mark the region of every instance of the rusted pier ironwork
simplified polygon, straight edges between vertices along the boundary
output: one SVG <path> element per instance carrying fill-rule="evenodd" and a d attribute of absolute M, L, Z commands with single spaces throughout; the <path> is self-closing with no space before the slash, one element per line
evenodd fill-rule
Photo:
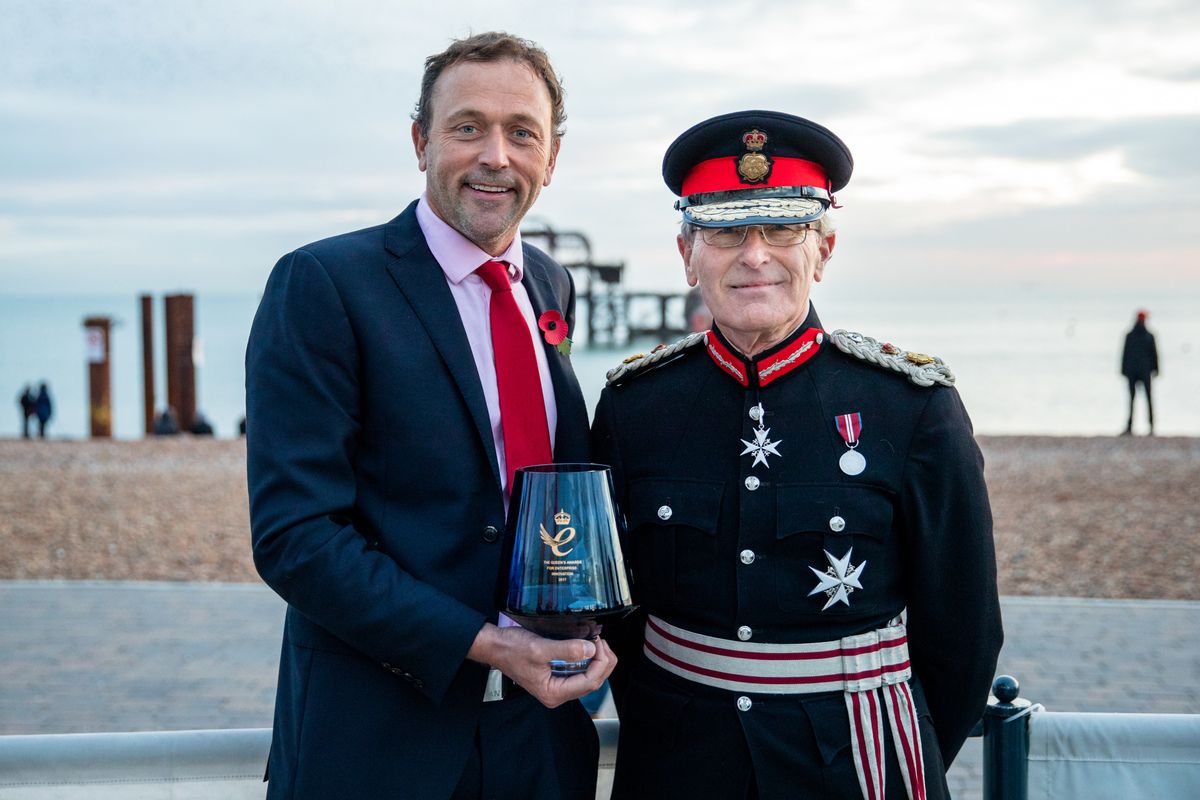
<path fill-rule="evenodd" d="M 540 247 L 570 271 L 576 283 L 577 296 L 586 307 L 585 313 L 577 316 L 576 325 L 583 325 L 583 337 L 590 346 L 625 347 L 631 340 L 641 337 L 653 337 L 667 341 L 684 334 L 686 326 L 683 311 L 684 295 L 677 292 L 627 291 L 622 285 L 625 269 L 625 262 L 600 263 L 594 259 L 590 239 L 583 232 L 558 230 L 545 223 L 538 223 L 521 230 L 522 238 Z"/>

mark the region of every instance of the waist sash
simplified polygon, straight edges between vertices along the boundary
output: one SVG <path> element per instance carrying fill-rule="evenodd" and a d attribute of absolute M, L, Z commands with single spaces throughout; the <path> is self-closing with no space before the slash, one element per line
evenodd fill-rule
<path fill-rule="evenodd" d="M 843 690 L 849 719 L 852 751 L 864 800 L 883 800 L 885 779 L 883 720 L 885 709 L 909 800 L 926 799 L 922 752 L 915 705 L 908 682 L 911 675 L 905 626 L 899 616 L 881 629 L 832 641 L 797 644 L 755 643 L 724 639 L 691 632 L 649 615 L 645 631 L 644 652 L 650 661 L 670 673 L 693 682 L 730 691 L 766 694 L 805 694 Z"/>

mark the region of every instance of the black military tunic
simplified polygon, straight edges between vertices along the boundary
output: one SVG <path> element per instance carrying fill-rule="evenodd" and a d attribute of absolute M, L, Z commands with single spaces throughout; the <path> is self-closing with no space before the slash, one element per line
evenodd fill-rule
<path fill-rule="evenodd" d="M 822 642 L 881 628 L 907 608 L 908 642 L 929 797 L 945 796 L 944 772 L 982 712 L 1002 639 L 990 514 L 981 457 L 957 391 L 944 386 L 926 388 L 834 348 L 812 310 L 803 324 L 788 340 L 748 361 L 714 330 L 706 342 L 604 389 L 593 427 L 594 458 L 613 467 L 618 501 L 628 521 L 627 557 L 632 563 L 635 599 L 648 614 L 696 634 L 755 643 Z M 860 797 L 843 694 L 750 694 L 702 685 L 662 670 L 643 653 L 642 617 L 605 631 L 622 659 L 613 680 L 622 724 L 614 797 Z M 856 450 L 866 460 L 862 473 L 850 476 L 838 464 L 849 447 L 837 430 L 836 417 L 857 414 L 862 423 Z M 888 734 L 887 797 L 906 797 Z"/>

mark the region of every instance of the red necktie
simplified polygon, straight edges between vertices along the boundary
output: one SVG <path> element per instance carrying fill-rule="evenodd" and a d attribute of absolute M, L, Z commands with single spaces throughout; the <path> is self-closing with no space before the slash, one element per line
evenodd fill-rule
<path fill-rule="evenodd" d="M 552 455 L 542 386 L 530 328 L 514 297 L 506 264 L 490 260 L 475 271 L 491 288 L 490 323 L 499 396 L 507 476 L 506 491 L 511 492 L 515 469 L 529 465 L 550 463 Z"/>

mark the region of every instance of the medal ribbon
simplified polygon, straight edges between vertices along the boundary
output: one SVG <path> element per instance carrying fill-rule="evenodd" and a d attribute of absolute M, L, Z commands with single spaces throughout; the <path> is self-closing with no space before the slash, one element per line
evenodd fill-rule
<path fill-rule="evenodd" d="M 838 432 L 849 448 L 853 448 L 857 445 L 862 428 L 861 412 L 856 412 L 851 414 L 839 415 L 835 417 L 835 423 Z"/>

